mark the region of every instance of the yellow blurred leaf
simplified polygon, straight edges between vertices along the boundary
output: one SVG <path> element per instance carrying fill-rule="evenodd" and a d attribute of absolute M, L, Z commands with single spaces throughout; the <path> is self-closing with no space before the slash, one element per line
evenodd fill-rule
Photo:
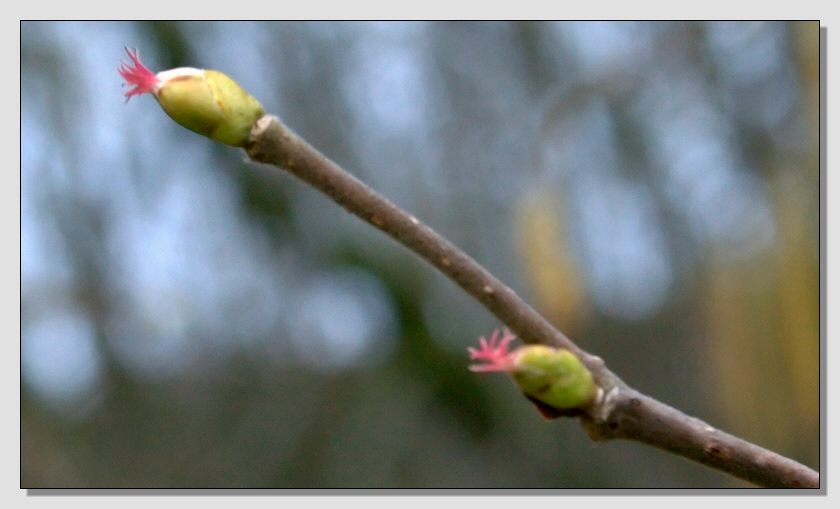
<path fill-rule="evenodd" d="M 588 297 L 580 269 L 568 242 L 568 232 L 560 199 L 547 191 L 536 190 L 524 194 L 519 204 L 516 220 L 519 252 L 524 264 L 523 269 L 539 310 L 564 332 L 574 337 L 581 330 L 589 313 Z"/>

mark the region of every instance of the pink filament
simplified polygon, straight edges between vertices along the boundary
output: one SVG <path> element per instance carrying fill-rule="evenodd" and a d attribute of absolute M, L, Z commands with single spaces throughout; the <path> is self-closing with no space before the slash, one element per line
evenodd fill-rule
<path fill-rule="evenodd" d="M 153 93 L 155 88 L 159 81 L 156 74 L 143 65 L 139 58 L 137 51 L 131 51 L 126 47 L 125 49 L 132 61 L 133 65 L 124 63 L 120 64 L 118 71 L 127 84 L 133 86 L 133 88 L 125 92 L 127 102 L 131 96 L 147 93 Z"/>
<path fill-rule="evenodd" d="M 469 369 L 474 372 L 510 371 L 513 369 L 514 359 L 513 353 L 508 350 L 508 344 L 516 338 L 506 328 L 501 338 L 499 336 L 500 332 L 497 330 L 492 333 L 488 341 L 485 337 L 480 337 L 480 349 L 472 348 L 468 348 L 469 355 L 472 360 L 478 360 L 487 362 L 487 364 L 470 365 Z"/>

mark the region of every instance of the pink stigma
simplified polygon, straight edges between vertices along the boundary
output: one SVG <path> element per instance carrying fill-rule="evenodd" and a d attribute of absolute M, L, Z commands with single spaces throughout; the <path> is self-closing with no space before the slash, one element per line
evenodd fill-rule
<path fill-rule="evenodd" d="M 485 337 L 480 337 L 480 349 L 472 348 L 468 348 L 469 355 L 472 360 L 478 360 L 488 362 L 486 364 L 469 365 L 469 369 L 474 372 L 512 371 L 515 359 L 513 353 L 508 350 L 509 343 L 515 339 L 514 335 L 505 328 L 503 334 L 500 339 L 500 331 L 497 330 L 492 333 L 488 341 Z"/>
<path fill-rule="evenodd" d="M 155 87 L 159 81 L 156 74 L 143 65 L 139 58 L 137 51 L 131 51 L 126 47 L 125 49 L 133 64 L 121 63 L 118 69 L 119 73 L 126 82 L 134 88 L 125 92 L 126 102 L 132 96 L 147 93 L 153 93 Z"/>

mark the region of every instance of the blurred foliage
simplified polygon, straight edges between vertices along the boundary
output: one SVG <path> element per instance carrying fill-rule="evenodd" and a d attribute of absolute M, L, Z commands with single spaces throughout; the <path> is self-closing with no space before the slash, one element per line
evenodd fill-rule
<path fill-rule="evenodd" d="M 541 305 L 540 312 L 570 337 L 581 337 L 583 324 L 588 319 L 588 304 L 581 266 L 570 251 L 569 229 L 565 222 L 565 215 L 560 208 L 560 200 L 543 192 L 536 191 L 529 195 L 523 195 L 517 217 L 516 230 L 519 234 L 518 245 L 521 251 L 522 269 L 536 301 Z"/>
<path fill-rule="evenodd" d="M 499 325 L 489 313 L 413 255 L 281 171 L 245 163 L 242 153 L 198 137 L 169 121 L 149 96 L 124 103 L 116 70 L 123 46 L 135 47 L 154 71 L 185 65 L 226 71 L 320 150 L 461 246 L 587 349 L 599 355 L 632 386 L 728 431 L 818 468 L 819 455 L 819 308 L 818 23 L 637 23 L 623 22 L 442 23 L 24 22 L 21 26 L 22 108 L 21 410 L 23 487 L 518 488 L 727 487 L 744 485 L 721 474 L 634 442 L 593 444 L 572 419 L 546 423 L 505 377 L 470 374 L 465 348 Z"/>

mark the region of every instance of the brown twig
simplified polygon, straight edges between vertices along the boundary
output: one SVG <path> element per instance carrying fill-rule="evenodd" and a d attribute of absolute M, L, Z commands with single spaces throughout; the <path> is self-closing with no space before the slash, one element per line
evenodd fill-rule
<path fill-rule="evenodd" d="M 762 486 L 794 488 L 819 488 L 819 473 L 792 460 L 723 432 L 630 388 L 608 369 L 600 358 L 582 350 L 506 286 L 474 260 L 433 230 L 383 197 L 324 156 L 288 128 L 277 117 L 266 115 L 255 124 L 246 151 L 253 161 L 270 164 L 286 170 L 323 192 L 347 210 L 384 232 L 425 259 L 479 301 L 524 341 L 565 348 L 575 353 L 590 369 L 599 388 L 598 397 L 581 417 L 582 424 L 593 440 L 631 439 L 670 451 Z"/>

